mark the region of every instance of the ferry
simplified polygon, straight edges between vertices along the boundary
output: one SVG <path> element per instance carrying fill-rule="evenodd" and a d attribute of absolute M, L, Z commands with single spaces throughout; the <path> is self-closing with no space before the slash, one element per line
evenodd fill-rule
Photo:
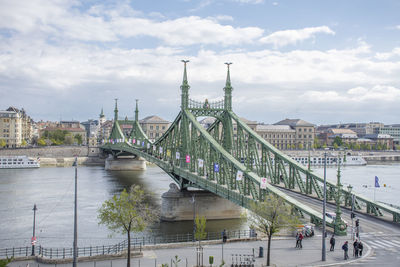
<path fill-rule="evenodd" d="M 26 156 L 0 156 L 0 169 L 5 169 L 26 168 L 39 168 L 40 166 L 40 158 L 34 159 L 30 158 Z"/>
<path fill-rule="evenodd" d="M 360 166 L 367 165 L 367 162 L 360 156 L 358 156 L 348 155 L 344 158 L 337 159 L 339 158 L 335 156 L 327 156 L 326 159 L 326 165 L 329 166 L 337 166 L 339 161 L 342 166 Z M 318 157 L 312 156 L 310 157 L 310 165 L 313 166 L 324 166 L 324 157 L 322 156 Z M 292 159 L 306 166 L 308 166 L 308 160 L 309 158 L 306 156 L 294 156 L 296 157 L 292 157 Z"/>

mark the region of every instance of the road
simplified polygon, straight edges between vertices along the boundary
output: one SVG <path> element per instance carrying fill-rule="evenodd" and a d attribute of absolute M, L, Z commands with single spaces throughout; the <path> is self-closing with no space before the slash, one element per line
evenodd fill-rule
<path fill-rule="evenodd" d="M 383 219 L 356 212 L 356 219 L 359 219 L 360 223 L 360 238 L 363 243 L 368 245 L 372 248 L 372 252 L 370 256 L 360 261 L 347 264 L 353 266 L 400 266 L 400 224 L 396 224 Z M 322 211 L 322 200 L 302 196 L 298 193 L 282 189 L 286 193 L 291 196 L 317 210 Z M 351 237 L 350 230 L 351 224 L 350 211 L 346 209 L 342 209 L 342 218 L 349 223 L 348 239 L 350 244 Z M 335 212 L 336 206 L 327 202 L 327 211 Z"/>

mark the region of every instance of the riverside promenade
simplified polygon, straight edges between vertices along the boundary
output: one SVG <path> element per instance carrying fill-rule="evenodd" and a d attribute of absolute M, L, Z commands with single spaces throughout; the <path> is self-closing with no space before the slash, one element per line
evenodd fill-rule
<path fill-rule="evenodd" d="M 313 237 L 303 239 L 303 249 L 295 249 L 295 237 L 278 237 L 273 239 L 271 245 L 271 266 L 342 266 L 356 262 L 361 264 L 369 261 L 369 257 L 373 252 L 369 246 L 364 243 L 363 257 L 355 259 L 353 256 L 352 241 L 350 236 L 336 237 L 336 246 L 333 252 L 329 251 L 330 246 L 329 243 L 330 234 L 326 239 L 326 262 L 321 262 L 321 254 L 322 239 L 320 231 Z M 220 266 L 223 257 L 226 266 L 234 266 L 241 263 L 250 263 L 256 266 L 266 266 L 266 252 L 267 240 L 263 238 L 243 241 L 244 240 L 230 239 L 224 244 L 220 241 L 206 241 L 202 242 L 203 250 L 203 266 L 210 266 L 209 261 L 209 256 L 214 256 L 214 264 L 211 266 Z M 166 244 L 151 246 L 144 246 L 142 250 L 142 254 L 131 259 L 131 267 L 144 266 L 144 267 L 161 266 L 168 263 L 168 266 L 174 266 L 175 254 L 180 261 L 177 266 L 196 266 L 196 251 L 197 243 L 189 242 L 183 243 Z M 79 261 L 78 266 L 85 267 L 122 267 L 126 266 L 126 255 L 119 258 L 97 259 L 91 259 L 87 261 Z M 39 262 L 32 258 L 20 261 L 14 261 L 8 265 L 12 267 L 25 267 L 29 264 L 30 267 L 51 266 L 63 267 L 72 266 L 72 262 L 64 263 L 59 262 L 47 263 Z M 346 240 L 349 241 L 349 253 L 350 259 L 345 261 L 343 255 L 342 245 Z M 264 252 L 263 258 L 259 257 L 259 247 L 263 247 Z M 254 261 L 249 262 L 245 259 L 253 259 L 254 254 Z"/>

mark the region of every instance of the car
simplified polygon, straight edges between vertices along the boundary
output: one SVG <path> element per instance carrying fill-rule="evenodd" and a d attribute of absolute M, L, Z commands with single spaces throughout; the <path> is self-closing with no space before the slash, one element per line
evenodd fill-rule
<path fill-rule="evenodd" d="M 325 213 L 326 217 L 331 218 L 334 222 L 336 219 L 336 213 L 334 212 L 327 212 Z M 345 221 L 342 217 L 342 221 L 346 226 L 347 228 L 348 224 L 347 221 Z"/>

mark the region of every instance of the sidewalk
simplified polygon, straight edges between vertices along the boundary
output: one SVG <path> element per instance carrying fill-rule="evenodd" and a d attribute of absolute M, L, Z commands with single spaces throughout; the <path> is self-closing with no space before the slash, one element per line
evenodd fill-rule
<path fill-rule="evenodd" d="M 271 243 L 271 266 L 341 266 L 360 259 L 353 258 L 352 242 L 350 236 L 336 237 L 336 244 L 334 253 L 329 251 L 329 234 L 326 240 L 326 262 L 321 262 L 322 254 L 321 250 L 322 244 L 322 238 L 320 234 L 315 236 L 303 239 L 303 249 L 295 249 L 295 237 L 290 237 L 273 239 Z M 267 240 L 232 242 L 214 244 L 203 244 L 203 266 L 210 266 L 209 261 L 209 256 L 214 256 L 214 262 L 213 266 L 220 266 L 223 257 L 226 266 L 231 266 L 231 264 L 240 264 L 249 255 L 253 255 L 254 250 L 255 259 L 254 266 L 261 266 L 266 264 Z M 143 250 L 143 257 L 131 259 L 131 266 L 134 267 L 140 266 L 144 267 L 161 266 L 161 264 L 167 264 L 171 267 L 176 265 L 171 264 L 176 254 L 180 260 L 177 266 L 194 266 L 196 263 L 196 250 L 197 244 L 192 243 L 179 247 L 175 245 L 171 248 L 150 248 Z M 112 260 L 107 260 L 84 262 L 79 262 L 77 266 L 84 267 L 122 267 L 126 266 L 126 259 L 114 259 Z M 65 264 L 47 264 L 39 263 L 33 260 L 27 261 L 17 261 L 13 262 L 8 266 L 15 267 L 26 267 L 28 263 L 32 267 L 48 266 L 65 267 L 70 267 L 73 263 Z M 349 241 L 349 250 L 350 260 L 344 261 L 341 247 L 345 240 Z M 370 247 L 364 244 L 364 249 L 363 258 L 368 257 L 371 251 Z M 264 258 L 259 258 L 259 249 L 262 246 L 264 250 Z"/>

